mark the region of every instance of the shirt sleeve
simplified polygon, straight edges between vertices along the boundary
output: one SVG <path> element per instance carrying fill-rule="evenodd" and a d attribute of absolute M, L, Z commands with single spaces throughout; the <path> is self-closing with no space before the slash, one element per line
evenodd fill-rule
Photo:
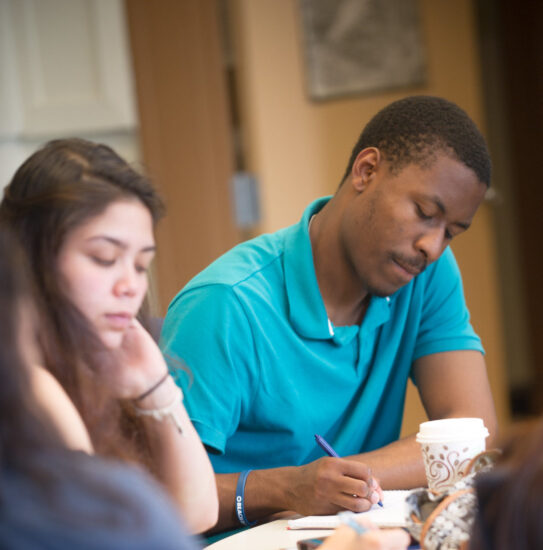
<path fill-rule="evenodd" d="M 470 322 L 469 312 L 465 302 L 461 275 L 452 251 L 448 247 L 439 260 L 429 267 L 426 273 L 426 277 L 420 323 L 413 358 L 415 360 L 423 356 L 441 352 L 463 350 L 476 350 L 484 352 L 480 339 L 475 332 Z"/>
<path fill-rule="evenodd" d="M 248 408 L 254 385 L 254 344 L 249 322 L 233 289 L 227 285 L 213 284 L 182 291 L 172 302 L 165 319 L 161 337 L 161 348 L 177 382 L 183 389 L 187 411 L 204 444 L 219 453 L 224 453 L 227 440 L 236 431 L 243 410 Z M 175 364 L 180 362 L 185 365 L 183 369 L 176 368 Z"/>

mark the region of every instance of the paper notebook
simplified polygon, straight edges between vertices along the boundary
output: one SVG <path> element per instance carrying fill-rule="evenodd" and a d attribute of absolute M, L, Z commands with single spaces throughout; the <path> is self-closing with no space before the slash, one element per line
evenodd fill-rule
<path fill-rule="evenodd" d="M 411 491 L 407 490 L 398 490 L 396 491 L 384 491 L 383 504 L 382 508 L 377 505 L 373 505 L 371 509 L 365 512 L 356 514 L 357 517 L 363 517 L 369 519 L 378 527 L 403 527 L 406 525 L 407 507 L 405 500 Z M 296 519 L 288 520 L 288 529 L 332 529 L 338 527 L 340 523 L 337 515 L 331 515 L 327 516 L 307 516 Z"/>

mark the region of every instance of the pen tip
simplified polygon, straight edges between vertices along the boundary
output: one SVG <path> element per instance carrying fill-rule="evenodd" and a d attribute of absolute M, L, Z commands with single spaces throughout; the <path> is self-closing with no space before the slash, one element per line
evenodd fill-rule
<path fill-rule="evenodd" d="M 381 500 L 379 500 L 378 503 L 379 506 L 382 507 L 383 507 L 383 504 Z"/>

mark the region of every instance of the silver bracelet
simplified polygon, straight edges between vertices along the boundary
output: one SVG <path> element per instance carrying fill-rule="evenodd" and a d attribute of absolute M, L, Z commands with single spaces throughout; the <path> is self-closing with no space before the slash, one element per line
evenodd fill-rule
<path fill-rule="evenodd" d="M 162 408 L 154 409 L 142 409 L 134 405 L 135 413 L 139 416 L 148 416 L 158 421 L 162 421 L 168 418 L 171 420 L 178 430 L 181 435 L 184 435 L 183 430 L 179 416 L 175 409 L 179 403 L 181 403 L 183 399 L 183 391 L 177 386 L 175 386 L 175 395 L 171 402 Z"/>

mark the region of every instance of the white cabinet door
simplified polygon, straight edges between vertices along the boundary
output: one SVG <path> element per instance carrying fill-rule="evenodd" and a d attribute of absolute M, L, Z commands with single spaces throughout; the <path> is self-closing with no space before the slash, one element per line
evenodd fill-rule
<path fill-rule="evenodd" d="M 131 129 L 136 126 L 135 104 L 127 34 L 122 0 L 0 0 L 0 137 L 29 139 L 60 135 L 75 135 Z"/>

